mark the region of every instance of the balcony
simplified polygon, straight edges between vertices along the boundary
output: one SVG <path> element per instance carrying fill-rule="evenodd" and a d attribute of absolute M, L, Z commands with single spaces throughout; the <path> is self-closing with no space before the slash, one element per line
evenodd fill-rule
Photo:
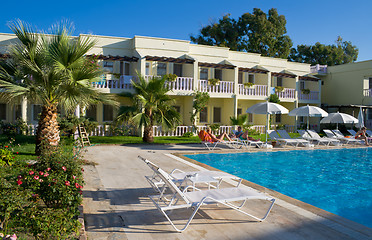
<path fill-rule="evenodd" d="M 320 74 L 327 74 L 327 65 L 320 65 L 318 64 L 314 66 L 310 66 L 310 71 L 311 73 Z"/>
<path fill-rule="evenodd" d="M 372 89 L 364 89 L 363 92 L 363 96 L 366 97 L 372 97 Z"/>
<path fill-rule="evenodd" d="M 246 96 L 261 96 L 266 97 L 267 95 L 267 85 L 254 85 L 253 87 L 249 88 L 244 88 L 246 87 L 242 84 L 238 84 L 238 94 Z"/>
<path fill-rule="evenodd" d="M 202 92 L 215 93 L 233 94 L 234 92 L 234 82 L 230 81 L 220 81 L 218 85 L 214 86 L 212 86 L 208 84 L 208 80 L 198 80 L 198 84 L 197 87 L 198 91 Z"/>
<path fill-rule="evenodd" d="M 133 88 L 131 81 L 134 80 L 135 77 L 134 76 L 124 75 L 120 76 L 120 79 L 116 79 L 112 74 L 107 74 L 103 76 L 101 81 L 97 82 L 93 82 L 92 85 L 94 88 L 105 89 L 115 89 L 132 90 Z"/>
<path fill-rule="evenodd" d="M 300 90 L 298 93 L 298 99 L 300 100 L 304 100 L 304 102 L 318 101 L 320 100 L 319 96 L 319 92 L 317 91 L 310 91 L 310 93 L 308 94 L 303 94 Z"/>
<path fill-rule="evenodd" d="M 289 88 L 284 88 L 284 90 L 280 92 L 276 91 L 276 96 L 277 94 L 280 99 L 295 99 L 295 89 Z"/>
<path fill-rule="evenodd" d="M 177 77 L 175 81 L 166 81 L 166 85 L 173 91 L 193 91 L 193 78 L 189 77 Z M 155 77 L 151 75 L 145 75 L 144 78 L 146 80 L 150 80 L 148 79 Z M 157 77 L 159 76 L 154 76 Z"/>

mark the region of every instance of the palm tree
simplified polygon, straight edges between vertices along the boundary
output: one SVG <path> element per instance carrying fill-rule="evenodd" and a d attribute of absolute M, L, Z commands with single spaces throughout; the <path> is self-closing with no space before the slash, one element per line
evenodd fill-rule
<path fill-rule="evenodd" d="M 28 25 L 20 21 L 10 24 L 10 28 L 15 34 L 18 39 L 17 43 L 9 48 L 9 52 L 11 57 L 0 65 L 0 86 L 5 90 L 1 93 L 0 97 L 10 100 L 25 97 L 29 100 L 42 103 L 42 111 L 39 119 L 36 138 L 36 153 L 40 155 L 40 143 L 46 141 L 53 145 L 58 145 L 59 141 L 59 128 L 57 120 L 57 107 L 61 106 L 68 112 L 73 111 L 77 105 L 86 106 L 100 102 L 104 102 L 108 104 L 117 104 L 112 95 L 100 93 L 91 86 L 91 82 L 97 79 L 103 72 L 85 56 L 94 46 L 96 42 L 90 37 L 71 37 L 71 28 L 64 24 L 54 26 L 50 35 L 36 32 Z"/>
<path fill-rule="evenodd" d="M 169 88 L 165 84 L 166 79 L 163 76 L 162 78 L 156 77 L 150 78 L 147 82 L 143 77 L 138 74 L 138 81 L 132 83 L 135 90 L 135 94 L 124 94 L 121 96 L 129 97 L 133 103 L 133 107 L 121 107 L 117 118 L 115 119 L 119 122 L 128 120 L 128 117 L 137 124 L 140 128 L 144 127 L 143 137 L 143 141 L 150 143 L 154 141 L 153 136 L 153 125 L 160 125 L 166 129 L 170 129 L 180 123 L 180 115 L 172 105 L 174 104 L 175 100 L 168 95 Z"/>

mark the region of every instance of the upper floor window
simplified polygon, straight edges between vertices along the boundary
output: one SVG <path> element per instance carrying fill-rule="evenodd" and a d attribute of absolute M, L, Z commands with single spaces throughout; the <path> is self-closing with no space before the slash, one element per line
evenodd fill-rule
<path fill-rule="evenodd" d="M 369 89 L 372 89 L 372 78 L 369 78 Z"/>
<path fill-rule="evenodd" d="M 214 78 L 217 79 L 222 80 L 222 70 L 220 69 L 215 69 L 214 74 Z"/>
<path fill-rule="evenodd" d="M 114 63 L 113 61 L 103 61 L 103 67 L 112 72 L 113 71 Z"/>
<path fill-rule="evenodd" d="M 248 77 L 248 82 L 253 83 L 255 83 L 255 75 L 253 74 L 249 74 Z"/>
<path fill-rule="evenodd" d="M 238 75 L 238 84 L 243 84 L 243 72 L 239 72 Z"/>
<path fill-rule="evenodd" d="M 173 73 L 179 77 L 181 77 L 183 73 L 183 71 L 182 64 L 174 64 Z"/>
<path fill-rule="evenodd" d="M 148 62 L 146 62 L 146 66 L 145 73 L 146 75 L 150 75 L 150 63 Z"/>
<path fill-rule="evenodd" d="M 157 68 L 157 74 L 158 76 L 162 76 L 166 75 L 167 68 L 166 63 L 158 63 Z"/>
<path fill-rule="evenodd" d="M 120 74 L 123 75 L 128 75 L 126 76 L 130 75 L 130 64 L 127 62 L 122 62 L 121 60 L 120 65 Z"/>
<path fill-rule="evenodd" d="M 305 81 L 301 81 L 299 82 L 300 84 L 300 90 L 306 89 L 305 88 Z"/>
<path fill-rule="evenodd" d="M 277 82 L 276 86 L 283 86 L 283 78 L 281 77 L 277 77 Z"/>
<path fill-rule="evenodd" d="M 7 105 L 5 103 L 1 103 L 0 106 L 0 120 L 6 120 L 6 113 Z"/>
<path fill-rule="evenodd" d="M 203 80 L 208 80 L 208 69 L 206 68 L 201 68 L 200 71 L 200 79 Z"/>

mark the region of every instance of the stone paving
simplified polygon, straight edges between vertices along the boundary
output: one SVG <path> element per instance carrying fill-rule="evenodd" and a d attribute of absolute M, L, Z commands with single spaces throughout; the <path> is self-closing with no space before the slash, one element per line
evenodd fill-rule
<path fill-rule="evenodd" d="M 200 144 L 187 144 L 183 145 L 146 145 L 110 146 L 104 145 L 89 147 L 85 155 L 85 159 L 97 163 L 97 166 L 84 166 L 86 185 L 83 192 L 84 216 L 88 239 L 228 239 L 281 239 L 285 240 L 298 239 L 372 239 L 372 229 L 329 213 L 283 195 L 248 182 L 244 183 L 269 194 L 277 199 L 275 206 L 265 222 L 258 222 L 234 210 L 215 205 L 202 208 L 186 231 L 182 233 L 175 232 L 167 220 L 153 205 L 148 196 L 155 193 L 143 176 L 152 174 L 150 169 L 136 156 L 140 155 L 152 161 L 169 173 L 174 167 L 187 171 L 193 171 L 202 169 L 201 165 L 195 165 L 178 157 L 185 153 L 196 153 L 206 151 Z M 266 206 L 267 202 L 255 200 L 248 203 L 243 209 L 259 215 Z M 184 222 L 189 211 L 174 212 L 172 215 L 178 223 Z M 224 152 L 230 150 L 219 150 L 218 152 Z"/>

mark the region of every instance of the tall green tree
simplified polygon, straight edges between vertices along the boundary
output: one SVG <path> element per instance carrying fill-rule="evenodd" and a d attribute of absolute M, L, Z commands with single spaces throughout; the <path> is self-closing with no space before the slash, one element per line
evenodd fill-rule
<path fill-rule="evenodd" d="M 304 63 L 308 63 L 314 65 L 318 64 L 331 66 L 336 65 L 344 64 L 356 61 L 358 56 L 359 51 L 358 48 L 349 41 L 345 41 L 339 36 L 335 43 L 336 44 L 328 45 L 322 44 L 318 42 L 313 45 L 298 45 L 297 48 L 292 48 L 290 56 L 287 58 L 291 61 L 299 62 Z"/>
<path fill-rule="evenodd" d="M 213 23 L 201 29 L 199 34 L 195 36 L 191 35 L 190 40 L 195 43 L 201 44 L 228 47 L 232 50 L 252 52 L 261 54 L 265 56 L 281 58 L 287 58 L 290 52 L 292 46 L 292 42 L 290 38 L 286 33 L 286 20 L 284 15 L 279 15 L 276 9 L 273 8 L 269 10 L 267 14 L 258 8 L 254 8 L 253 13 L 246 13 L 244 14 L 236 20 L 231 18 L 229 14 L 224 16 L 217 23 Z"/>
<path fill-rule="evenodd" d="M 119 113 L 116 121 L 119 122 L 124 120 L 128 120 L 128 116 L 140 128 L 144 127 L 143 138 L 144 142 L 152 143 L 154 141 L 153 136 L 153 126 L 160 125 L 165 129 L 171 129 L 180 123 L 180 115 L 173 106 L 175 100 L 166 93 L 170 90 L 165 84 L 166 79 L 163 76 L 162 78 L 156 77 L 150 78 L 147 82 L 140 74 L 137 81 L 132 82 L 135 92 L 134 94 L 126 94 L 122 95 L 131 99 L 133 107 L 123 107 L 119 109 Z"/>
<path fill-rule="evenodd" d="M 19 41 L 10 47 L 9 52 L 11 57 L 0 64 L 0 86 L 5 90 L 0 93 L 0 97 L 10 101 L 18 98 L 25 97 L 30 101 L 37 102 L 42 104 L 42 109 L 38 124 L 36 140 L 36 153 L 41 154 L 40 142 L 46 141 L 53 145 L 58 145 L 60 139 L 59 134 L 59 127 L 57 119 L 57 107 L 61 106 L 68 111 L 72 112 L 78 104 L 85 106 L 102 102 L 109 104 L 117 104 L 112 95 L 104 94 L 92 87 L 91 82 L 96 81 L 102 72 L 96 65 L 87 60 L 85 56 L 95 45 L 95 41 L 91 37 L 75 38 L 71 37 L 72 27 L 66 24 L 57 25 L 53 26 L 51 34 L 38 33 L 29 25 L 20 21 L 16 21 L 9 25 Z"/>

